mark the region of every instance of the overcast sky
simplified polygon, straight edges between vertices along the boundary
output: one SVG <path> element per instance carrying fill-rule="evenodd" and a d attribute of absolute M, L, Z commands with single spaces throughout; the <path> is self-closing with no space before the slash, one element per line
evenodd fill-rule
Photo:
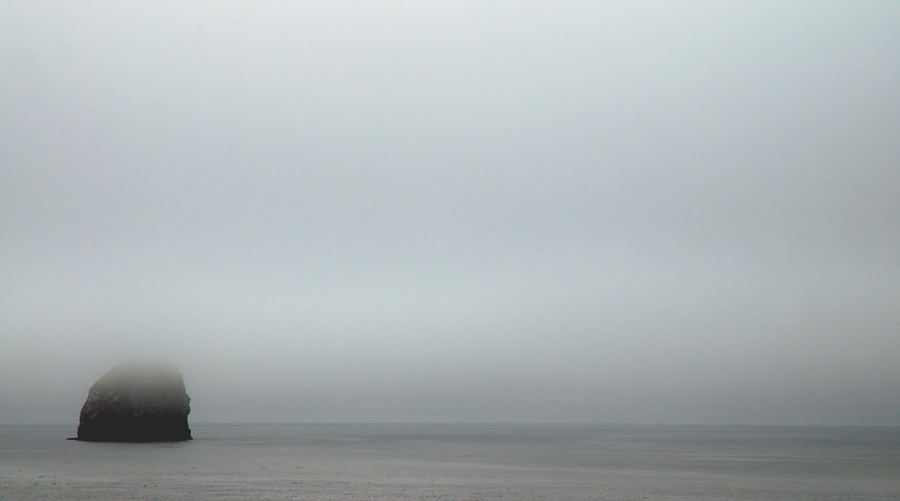
<path fill-rule="evenodd" d="M 443 421 L 836 424 L 900 424 L 900 2 L 349 2 L 6 2 L 0 12 L 0 423 L 75 423 L 90 384 L 121 361 L 138 358 L 168 359 L 184 373 L 194 421 Z"/>

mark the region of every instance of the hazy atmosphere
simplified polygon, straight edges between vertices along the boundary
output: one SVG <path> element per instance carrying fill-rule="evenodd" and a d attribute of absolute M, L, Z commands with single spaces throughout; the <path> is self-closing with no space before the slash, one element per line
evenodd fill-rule
<path fill-rule="evenodd" d="M 76 423 L 90 385 L 114 365 L 137 357 L 167 360 L 182 370 L 194 422 L 569 422 L 618 423 L 900 424 L 900 2 L 317 2 L 4 2 L 0 10 L 0 423 Z"/>

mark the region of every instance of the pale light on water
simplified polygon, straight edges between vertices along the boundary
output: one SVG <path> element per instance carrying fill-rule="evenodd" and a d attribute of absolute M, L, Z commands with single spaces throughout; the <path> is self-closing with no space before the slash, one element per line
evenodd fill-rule
<path fill-rule="evenodd" d="M 156 444 L 111 444 L 65 441 L 74 432 L 70 426 L 0 426 L 0 499 L 431 499 L 736 499 L 900 499 L 900 428 L 572 425 L 308 424 L 270 425 L 192 425 L 196 439 L 191 442 Z"/>

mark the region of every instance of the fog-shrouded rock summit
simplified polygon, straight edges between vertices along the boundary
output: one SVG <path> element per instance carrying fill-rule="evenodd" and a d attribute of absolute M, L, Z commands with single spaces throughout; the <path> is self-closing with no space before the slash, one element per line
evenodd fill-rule
<path fill-rule="evenodd" d="M 182 374 L 173 365 L 154 362 L 131 362 L 114 367 L 91 387 L 87 398 L 81 410 L 76 440 L 106 442 L 142 442 L 183 441 L 192 439 L 187 417 L 190 411 L 190 398 L 186 392 Z"/>

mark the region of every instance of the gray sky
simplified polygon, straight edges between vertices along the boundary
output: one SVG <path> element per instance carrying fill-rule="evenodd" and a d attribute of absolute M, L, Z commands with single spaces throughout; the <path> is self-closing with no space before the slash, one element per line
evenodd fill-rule
<path fill-rule="evenodd" d="M 184 374 L 195 421 L 438 421 L 900 424 L 900 2 L 345 3 L 10 2 L 0 7 L 0 422 L 75 422 L 89 386 L 112 366 L 131 358 L 163 358 L 176 364 Z"/>

